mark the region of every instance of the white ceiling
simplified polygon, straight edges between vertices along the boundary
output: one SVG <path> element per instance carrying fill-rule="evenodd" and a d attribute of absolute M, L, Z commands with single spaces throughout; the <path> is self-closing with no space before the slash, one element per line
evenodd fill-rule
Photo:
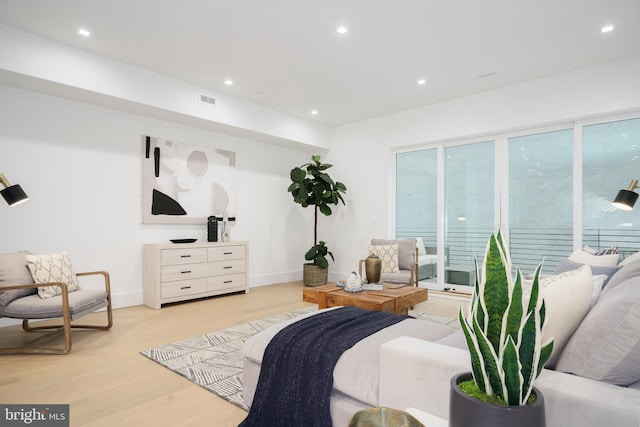
<path fill-rule="evenodd" d="M 8 25 L 132 64 L 222 93 L 328 126 L 334 126 L 370 118 L 640 54 L 640 0 L 256 0 L 0 0 L 0 22 Z M 86 27 L 92 34 L 87 39 L 77 35 L 78 27 Z M 345 36 L 335 32 L 338 25 L 346 25 L 350 31 Z M 603 34 L 600 28 L 608 23 L 616 26 L 612 32 Z M 228 77 L 235 81 L 233 87 L 223 84 Z M 428 80 L 424 87 L 417 84 L 419 77 Z M 310 115 L 311 109 L 317 109 L 320 114 Z"/>

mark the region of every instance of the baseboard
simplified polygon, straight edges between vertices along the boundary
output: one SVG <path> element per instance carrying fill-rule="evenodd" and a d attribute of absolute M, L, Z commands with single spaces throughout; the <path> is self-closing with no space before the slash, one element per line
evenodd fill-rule
<path fill-rule="evenodd" d="M 429 297 L 458 300 L 461 301 L 469 301 L 471 297 L 471 292 L 462 292 L 451 290 L 429 290 Z"/>

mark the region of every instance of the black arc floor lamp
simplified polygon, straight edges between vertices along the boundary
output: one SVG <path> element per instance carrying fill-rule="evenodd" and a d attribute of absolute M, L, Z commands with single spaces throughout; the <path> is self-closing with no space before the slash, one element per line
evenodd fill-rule
<path fill-rule="evenodd" d="M 28 200 L 29 198 L 22 188 L 17 184 L 11 185 L 5 175 L 0 173 L 0 182 L 5 188 L 0 191 L 3 197 L 10 206 L 14 206 L 18 204 L 22 203 Z"/>
<path fill-rule="evenodd" d="M 633 179 L 627 189 L 621 189 L 614 200 L 613 205 L 618 208 L 624 210 L 632 210 L 633 207 L 637 200 L 639 195 L 634 190 L 637 188 L 639 188 L 637 179 Z"/>

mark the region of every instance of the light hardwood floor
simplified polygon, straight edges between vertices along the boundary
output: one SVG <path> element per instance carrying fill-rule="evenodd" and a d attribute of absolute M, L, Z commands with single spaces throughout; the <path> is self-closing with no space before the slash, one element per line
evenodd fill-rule
<path fill-rule="evenodd" d="M 140 350 L 221 329 L 274 314 L 312 305 L 302 302 L 302 282 L 290 282 L 275 285 L 253 288 L 249 294 L 237 294 L 167 306 L 159 310 L 138 306 L 114 310 L 114 326 L 109 332 L 73 330 L 73 349 L 68 355 L 0 355 L 0 404 L 70 404 L 71 426 L 236 426 L 246 417 L 246 412 L 139 354 Z M 439 316 L 454 317 L 461 301 L 431 297 L 429 300 L 416 306 L 416 310 Z M 0 345 L 5 346 L 42 339 L 43 333 L 24 333 L 19 325 L 0 328 Z M 62 343 L 62 334 L 56 333 L 47 339 L 51 345 Z M 101 321 L 105 313 L 95 313 L 83 319 Z"/>

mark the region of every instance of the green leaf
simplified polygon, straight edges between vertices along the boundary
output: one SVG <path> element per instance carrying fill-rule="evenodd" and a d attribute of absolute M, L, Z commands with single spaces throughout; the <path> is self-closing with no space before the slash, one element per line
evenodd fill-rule
<path fill-rule="evenodd" d="M 303 182 L 306 177 L 306 171 L 303 170 L 297 167 L 293 169 L 292 169 L 290 173 L 290 177 L 293 182 Z"/>
<path fill-rule="evenodd" d="M 320 212 L 324 214 L 326 216 L 330 216 L 332 212 L 331 208 L 327 205 L 318 205 Z"/>
<path fill-rule="evenodd" d="M 508 405 L 521 405 L 522 379 L 520 375 L 520 363 L 518 359 L 518 352 L 514 341 L 511 336 L 508 336 L 502 354 L 502 370 L 504 371 L 505 387 L 503 390 L 504 394 L 500 395 Z"/>
<path fill-rule="evenodd" d="M 503 395 L 503 379 L 499 368 L 500 364 L 496 353 L 488 337 L 483 332 L 478 324 L 474 321 L 473 326 L 473 330 L 484 366 L 484 371 L 489 383 L 490 388 L 486 386 L 486 394 L 494 394 Z"/>
<path fill-rule="evenodd" d="M 315 260 L 314 264 L 318 266 L 319 268 L 324 269 L 328 268 L 329 265 L 327 259 L 324 257 L 317 257 Z"/>
<path fill-rule="evenodd" d="M 555 339 L 551 338 L 543 345 L 540 352 L 540 356 L 538 364 L 536 373 L 536 377 L 539 376 L 544 366 L 548 361 L 551 356 L 553 350 L 554 344 L 554 340 Z"/>
<path fill-rule="evenodd" d="M 509 290 L 510 272 L 506 266 L 508 264 L 506 256 L 501 249 L 494 235 L 492 235 L 490 239 L 485 258 L 484 270 L 485 274 L 484 279 L 485 279 L 483 295 L 480 296 L 484 301 L 490 303 L 485 303 L 488 318 L 486 335 L 496 353 L 500 351 L 501 342 L 502 324 L 503 317 L 509 305 Z"/>
<path fill-rule="evenodd" d="M 467 345 L 469 350 L 472 368 L 472 372 L 474 379 L 480 390 L 485 391 L 486 389 L 487 379 L 482 368 L 482 362 L 480 353 L 474 336 L 471 331 L 471 328 L 467 321 L 464 317 L 462 311 L 462 307 L 460 307 L 458 315 L 459 323 L 464 334 Z"/>
<path fill-rule="evenodd" d="M 519 333 L 522 321 L 523 315 L 522 290 L 521 281 L 522 283 L 522 276 L 520 270 L 517 270 L 517 278 L 513 288 L 505 324 L 505 336 L 510 336 L 517 344 L 519 341 Z"/>

